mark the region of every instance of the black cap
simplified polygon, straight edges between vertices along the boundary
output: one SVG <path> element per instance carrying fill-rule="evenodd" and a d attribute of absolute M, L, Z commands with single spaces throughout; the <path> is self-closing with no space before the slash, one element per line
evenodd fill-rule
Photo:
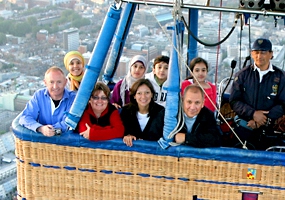
<path fill-rule="evenodd" d="M 253 44 L 252 47 L 252 51 L 272 51 L 272 45 L 270 41 L 270 40 L 262 38 L 257 39 Z"/>

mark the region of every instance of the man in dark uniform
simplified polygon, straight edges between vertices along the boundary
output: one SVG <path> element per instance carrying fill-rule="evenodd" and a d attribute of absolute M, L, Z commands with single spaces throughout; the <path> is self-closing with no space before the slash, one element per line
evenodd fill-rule
<path fill-rule="evenodd" d="M 237 73 L 234 80 L 231 94 L 229 99 L 232 109 L 236 112 L 237 116 L 235 131 L 243 142 L 246 141 L 252 144 L 257 149 L 265 149 L 271 146 L 278 144 L 278 141 L 269 139 L 274 135 L 273 122 L 284 114 L 285 96 L 285 76 L 282 70 L 271 64 L 270 60 L 273 58 L 272 44 L 268 39 L 260 38 L 253 43 L 251 54 L 254 64 L 244 68 Z"/>

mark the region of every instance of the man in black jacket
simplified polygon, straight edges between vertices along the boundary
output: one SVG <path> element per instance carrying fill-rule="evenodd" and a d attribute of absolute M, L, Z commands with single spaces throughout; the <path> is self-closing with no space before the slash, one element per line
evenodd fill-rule
<path fill-rule="evenodd" d="M 183 115 L 185 123 L 183 128 L 175 135 L 175 139 L 176 143 L 183 144 L 191 146 L 196 147 L 219 147 L 221 144 L 220 136 L 221 138 L 220 132 L 217 126 L 215 117 L 213 112 L 204 106 L 204 95 L 203 91 L 200 86 L 196 85 L 191 85 L 186 87 L 184 91 L 183 100 Z"/>
<path fill-rule="evenodd" d="M 274 136 L 273 124 L 275 120 L 284 115 L 285 93 L 285 79 L 284 72 L 280 69 L 273 65 L 270 61 L 273 57 L 272 44 L 268 39 L 260 38 L 253 43 L 251 55 L 255 63 L 246 67 L 239 71 L 235 76 L 229 101 L 232 108 L 237 113 L 237 121 L 236 119 L 237 126 L 234 130 L 243 142 L 246 141 L 252 144 L 257 149 L 265 149 L 273 145 L 278 145 L 278 141 L 272 141 L 268 140 Z"/>

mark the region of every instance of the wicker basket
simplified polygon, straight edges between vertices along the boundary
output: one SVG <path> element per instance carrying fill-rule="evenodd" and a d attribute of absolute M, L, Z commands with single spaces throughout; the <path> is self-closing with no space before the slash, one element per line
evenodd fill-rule
<path fill-rule="evenodd" d="M 262 193 L 258 198 L 259 200 L 284 199 L 285 195 L 285 157 L 283 153 L 254 151 L 228 148 L 210 148 L 200 149 L 182 146 L 172 147 L 163 151 L 156 142 L 136 141 L 133 147 L 128 147 L 119 139 L 101 142 L 91 142 L 72 132 L 65 133 L 61 136 L 56 136 L 48 138 L 19 126 L 14 119 L 13 126 L 16 144 L 18 187 L 18 199 L 25 199 L 29 200 L 38 199 L 51 200 L 74 199 L 122 200 L 135 199 L 149 200 L 162 199 L 188 200 L 197 194 L 199 199 L 220 200 L 237 200 L 241 198 L 240 190 L 253 191 Z M 250 171 L 253 175 L 249 176 Z"/>

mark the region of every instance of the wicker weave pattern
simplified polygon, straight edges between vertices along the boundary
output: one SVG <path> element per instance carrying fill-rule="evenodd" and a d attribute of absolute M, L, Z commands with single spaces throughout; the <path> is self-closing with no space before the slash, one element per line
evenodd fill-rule
<path fill-rule="evenodd" d="M 197 194 L 200 199 L 223 200 L 232 200 L 241 199 L 241 195 L 238 190 L 260 191 L 265 194 L 259 196 L 259 200 L 280 199 L 284 199 L 285 195 L 285 184 L 284 167 L 280 166 L 268 166 L 238 163 L 190 158 L 180 158 L 168 156 L 163 156 L 132 152 L 64 146 L 59 145 L 24 141 L 16 138 L 16 152 L 18 159 L 17 165 L 18 181 L 18 193 L 24 198 L 30 200 L 37 199 L 72 199 L 127 200 L 140 199 L 144 200 L 165 199 L 177 199 L 182 200 L 191 199 L 192 195 Z M 261 170 L 261 180 L 242 179 L 242 169 L 253 168 Z"/>

